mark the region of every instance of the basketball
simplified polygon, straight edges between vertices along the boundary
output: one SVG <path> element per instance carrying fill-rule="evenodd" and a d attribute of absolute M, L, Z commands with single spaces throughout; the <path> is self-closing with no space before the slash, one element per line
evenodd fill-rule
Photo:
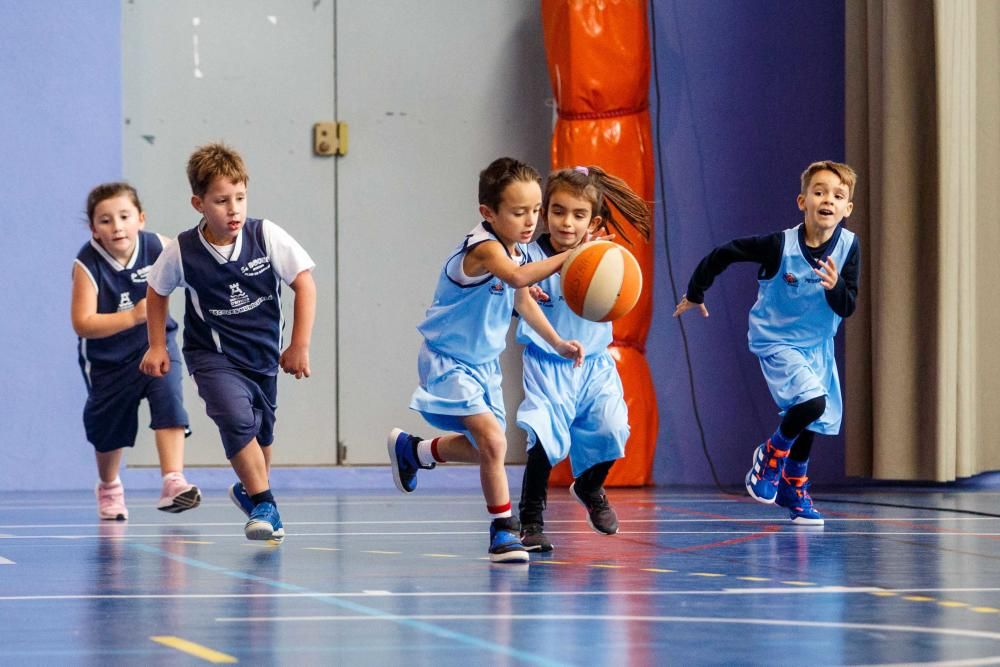
<path fill-rule="evenodd" d="M 561 283 L 563 296 L 567 304 L 574 313 L 588 320 L 602 322 L 615 320 L 629 312 L 637 302 L 642 289 L 642 276 L 640 267 L 633 254 L 620 245 L 609 241 L 600 240 L 583 244 L 571 252 L 561 269 Z"/>

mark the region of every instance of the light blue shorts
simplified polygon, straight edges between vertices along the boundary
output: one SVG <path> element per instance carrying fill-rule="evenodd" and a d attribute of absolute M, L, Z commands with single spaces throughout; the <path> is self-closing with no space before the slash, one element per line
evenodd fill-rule
<path fill-rule="evenodd" d="M 441 430 L 462 433 L 475 445 L 475 442 L 462 421 L 463 417 L 485 413 L 493 413 L 502 429 L 506 428 L 505 411 L 502 393 L 502 375 L 499 360 L 483 364 L 473 365 L 435 351 L 423 343 L 418 356 L 419 385 L 412 395 L 410 408 L 419 412 L 430 425 Z"/>
<path fill-rule="evenodd" d="M 763 374 L 773 398 L 783 416 L 790 407 L 820 396 L 826 396 L 826 409 L 821 417 L 807 427 L 817 434 L 836 435 L 840 430 L 843 409 L 839 377 L 834 352 L 834 342 L 832 338 L 813 348 L 783 347 L 758 357 Z"/>
<path fill-rule="evenodd" d="M 629 433 L 628 415 L 621 382 L 613 359 L 607 351 L 586 358 L 581 368 L 574 368 L 572 361 L 544 353 L 529 345 L 523 354 L 524 399 L 517 412 L 517 424 L 527 432 L 528 448 L 540 443 L 553 465 L 569 456 L 574 478 L 596 464 L 623 457 Z"/>

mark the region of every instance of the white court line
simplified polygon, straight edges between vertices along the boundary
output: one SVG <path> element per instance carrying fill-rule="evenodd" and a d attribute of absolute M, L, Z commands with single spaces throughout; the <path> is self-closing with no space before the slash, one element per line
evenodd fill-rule
<path fill-rule="evenodd" d="M 933 532 L 919 531 L 825 531 L 820 526 L 797 526 L 775 521 L 771 524 L 782 524 L 782 529 L 777 531 L 703 530 L 620 531 L 617 535 L 626 539 L 631 536 L 682 535 L 726 536 L 748 536 L 757 535 L 770 538 L 796 537 L 811 535 L 815 538 L 864 537 L 985 537 L 989 538 L 1000 537 L 1000 532 L 972 532 L 937 530 Z M 124 542 L 146 539 L 169 539 L 246 538 L 234 528 L 235 532 L 217 533 L 156 533 L 112 535 L 78 534 L 2 535 L 0 541 L 51 540 L 61 540 L 72 541 L 102 539 Z M 322 537 L 404 537 L 482 535 L 482 530 L 455 531 L 380 531 L 292 532 L 291 536 L 299 539 Z M 592 530 L 560 531 L 546 531 L 551 535 L 593 535 Z M 298 524 L 285 522 L 285 526 L 294 529 Z M 162 527 L 173 527 L 168 524 L 156 524 Z M 234 523 L 222 524 L 232 527 Z"/>
<path fill-rule="evenodd" d="M 24 595 L 0 596 L 0 602 L 46 601 L 53 600 L 86 600 L 193 599 L 337 598 L 341 599 L 383 597 L 400 598 L 505 598 L 529 597 L 546 598 L 569 597 L 625 597 L 725 596 L 776 592 L 781 594 L 795 593 L 827 595 L 832 594 L 865 594 L 877 591 L 890 591 L 876 587 L 858 587 L 819 586 L 810 588 L 776 588 L 661 590 L 556 591 L 443 591 L 399 592 L 385 591 L 292 593 L 249 593 L 106 594 Z"/>
<path fill-rule="evenodd" d="M 0 565 L 11 565 L 15 564 L 15 562 L 4 557 L 0 557 Z"/>
<path fill-rule="evenodd" d="M 784 619 L 773 619 L 705 617 L 609 615 L 507 614 L 440 614 L 398 615 L 386 614 L 375 617 L 368 615 L 277 616 L 255 617 L 217 617 L 215 621 L 225 623 L 271 623 L 319 621 L 323 622 L 382 621 L 468 621 L 472 620 L 495 621 L 585 621 L 712 624 L 774 626 L 787 629 L 789 621 Z M 799 632 L 803 628 L 853 630 L 868 632 L 890 632 L 952 636 L 1000 641 L 1000 633 L 987 631 L 956 628 L 939 628 L 888 624 L 804 621 L 796 619 L 794 624 Z"/>

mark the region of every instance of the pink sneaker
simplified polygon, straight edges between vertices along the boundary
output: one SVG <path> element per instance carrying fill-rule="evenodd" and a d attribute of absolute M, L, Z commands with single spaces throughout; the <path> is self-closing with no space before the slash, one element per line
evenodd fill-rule
<path fill-rule="evenodd" d="M 176 472 L 165 475 L 160 499 L 157 505 L 158 510 L 173 513 L 177 513 L 197 507 L 200 503 L 201 498 L 199 489 L 193 485 L 189 484 L 182 473 Z"/>
<path fill-rule="evenodd" d="M 123 485 L 119 479 L 111 483 L 98 482 L 94 490 L 98 501 L 98 514 L 101 520 L 114 520 L 123 521 L 128 519 L 128 511 L 125 505 Z"/>

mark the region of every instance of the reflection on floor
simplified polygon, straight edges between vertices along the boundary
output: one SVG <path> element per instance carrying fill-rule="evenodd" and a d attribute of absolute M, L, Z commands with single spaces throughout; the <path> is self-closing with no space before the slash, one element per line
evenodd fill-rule
<path fill-rule="evenodd" d="M 130 522 L 98 522 L 90 493 L 22 494 L 7 500 L 0 535 L 0 662 L 7 664 L 263 664 L 440 665 L 891 664 L 937 662 L 989 664 L 1000 660 L 1000 508 L 996 491 L 866 490 L 840 490 L 816 501 L 828 519 L 824 528 L 797 527 L 786 521 L 781 509 L 718 493 L 671 493 L 661 489 L 610 491 L 623 531 L 610 537 L 594 534 L 563 488 L 552 490 L 545 528 L 557 546 L 551 554 L 533 555 L 529 565 L 492 565 L 486 558 L 487 522 L 479 493 L 432 490 L 407 497 L 384 491 L 335 491 L 301 496 L 283 489 L 278 497 L 288 537 L 280 547 L 243 538 L 241 515 L 222 492 L 207 493 L 203 507 L 177 516 L 155 511 L 155 495 L 129 495 Z"/>

